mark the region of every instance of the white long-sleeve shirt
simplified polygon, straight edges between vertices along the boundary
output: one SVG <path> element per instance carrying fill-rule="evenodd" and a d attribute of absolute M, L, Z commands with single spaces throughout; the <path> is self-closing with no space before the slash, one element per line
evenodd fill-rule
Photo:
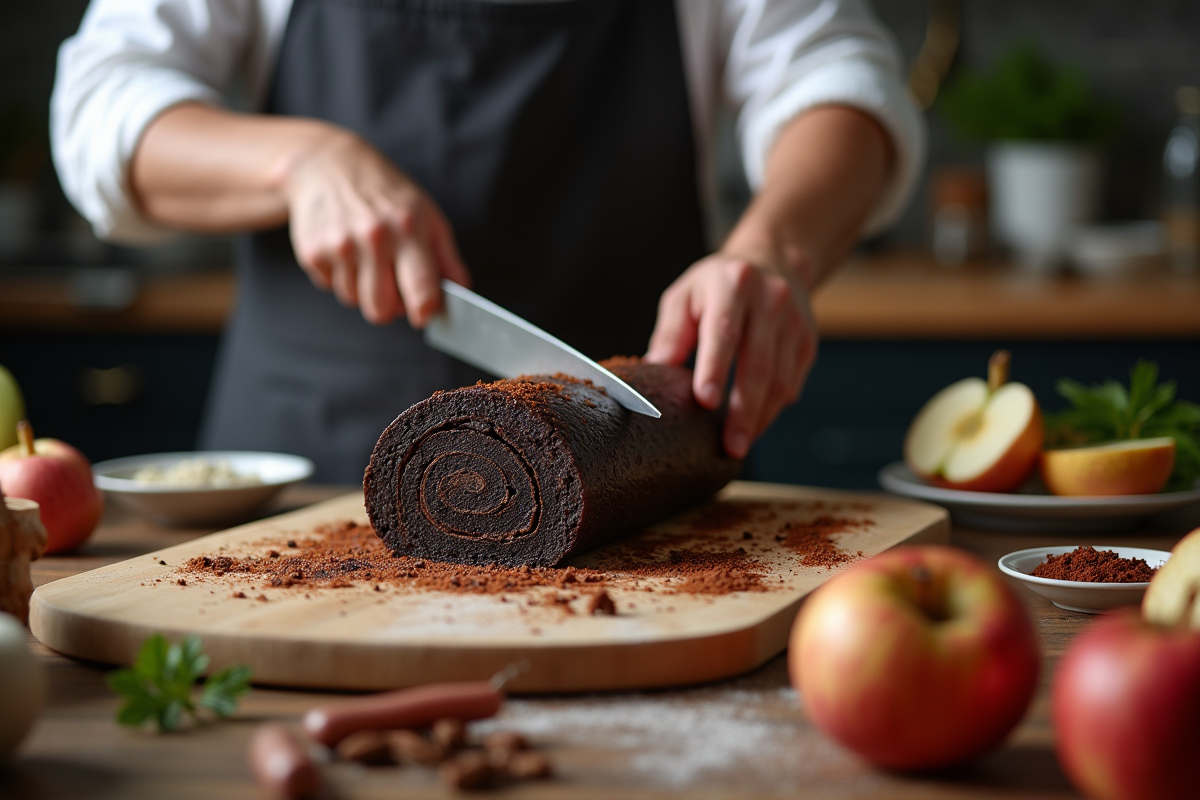
<path fill-rule="evenodd" d="M 77 34 L 62 44 L 51 108 L 51 134 L 54 159 L 65 193 L 103 239 L 144 244 L 168 238 L 172 232 L 142 218 L 132 198 L 128 176 L 129 162 L 145 129 L 163 111 L 186 100 L 222 105 L 230 87 L 239 78 L 255 108 L 264 101 L 293 0 L 92 0 Z M 697 149 L 699 186 L 711 197 L 712 120 L 719 101 L 727 101 L 736 117 L 743 163 L 751 189 L 761 185 L 770 148 L 783 125 L 812 106 L 835 103 L 855 107 L 874 116 L 891 135 L 897 157 L 892 181 L 866 222 L 866 233 L 878 232 L 898 216 L 915 183 L 924 153 L 924 123 L 905 91 L 897 48 L 862 0 L 675 0 Z"/>

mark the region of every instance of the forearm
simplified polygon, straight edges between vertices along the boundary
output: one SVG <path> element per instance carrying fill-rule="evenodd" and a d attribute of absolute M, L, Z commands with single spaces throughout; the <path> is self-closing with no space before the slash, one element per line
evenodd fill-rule
<path fill-rule="evenodd" d="M 259 229 L 283 224 L 290 216 L 285 193 L 289 176 L 305 157 L 347 133 L 327 123 L 305 119 L 238 114 L 198 103 L 185 103 L 169 109 L 154 120 L 145 131 L 130 165 L 130 183 L 140 210 L 149 220 L 170 227 L 195 231 L 220 232 Z"/>
<path fill-rule="evenodd" d="M 852 249 L 862 224 L 882 193 L 891 172 L 894 158 L 891 140 L 875 120 L 861 111 L 841 106 L 822 106 L 801 114 L 781 131 L 768 159 L 765 183 L 722 247 L 722 253 L 743 257 L 754 263 L 790 271 L 810 290 Z"/>

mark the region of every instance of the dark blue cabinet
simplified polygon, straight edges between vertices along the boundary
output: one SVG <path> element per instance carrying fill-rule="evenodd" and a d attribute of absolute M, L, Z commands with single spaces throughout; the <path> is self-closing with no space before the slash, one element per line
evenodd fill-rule
<path fill-rule="evenodd" d="M 1066 405 L 1053 388 L 1060 377 L 1066 376 L 1091 384 L 1111 377 L 1127 382 L 1129 370 L 1140 357 L 1158 362 L 1161 379 L 1175 379 L 1181 397 L 1200 403 L 1200 341 L 960 342 L 942 341 L 825 341 L 800 402 L 786 410 L 752 450 L 744 476 L 750 479 L 854 489 L 876 489 L 875 475 L 884 464 L 901 459 L 904 431 L 921 406 L 938 390 L 971 374 L 986 378 L 987 357 L 998 348 L 1005 347 L 1013 353 L 1012 379 L 1029 384 L 1045 410 L 1057 410 Z"/>

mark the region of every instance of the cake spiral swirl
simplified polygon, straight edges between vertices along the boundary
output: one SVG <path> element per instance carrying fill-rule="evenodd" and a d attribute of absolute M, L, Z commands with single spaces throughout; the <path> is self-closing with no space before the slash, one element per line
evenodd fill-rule
<path fill-rule="evenodd" d="M 627 533 L 706 499 L 732 478 L 739 466 L 721 450 L 720 416 L 699 407 L 691 396 L 691 373 L 684 368 L 644 364 L 635 360 L 612 360 L 608 365 L 657 405 L 664 416 L 657 420 L 626 411 L 594 385 L 563 376 L 521 378 L 438 393 L 406 410 L 380 435 L 364 479 L 367 509 L 377 533 L 396 553 L 459 563 L 550 566 L 578 552 Z"/>

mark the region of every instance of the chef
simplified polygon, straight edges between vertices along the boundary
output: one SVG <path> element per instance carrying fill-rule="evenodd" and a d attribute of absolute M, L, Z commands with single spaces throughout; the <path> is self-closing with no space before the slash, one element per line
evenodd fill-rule
<path fill-rule="evenodd" d="M 695 354 L 695 399 L 710 409 L 728 403 L 723 444 L 737 458 L 800 391 L 817 349 L 808 295 L 864 232 L 878 231 L 897 215 L 913 185 L 923 149 L 921 120 L 905 94 L 895 47 L 861 0 L 93 0 L 76 35 L 62 45 L 51 112 L 54 156 L 66 193 L 103 239 L 150 244 L 180 231 L 237 232 L 238 301 L 224 338 L 202 438 L 205 448 L 281 450 L 313 457 L 320 481 L 358 481 L 378 434 L 399 411 L 434 392 L 474 382 L 480 374 L 424 345 L 418 330 L 439 310 L 441 277 L 467 285 L 594 357 L 645 352 L 650 361 L 681 363 Z M 715 252 L 706 239 L 705 211 L 712 198 L 712 122 L 718 103 L 729 103 L 754 201 Z"/>

